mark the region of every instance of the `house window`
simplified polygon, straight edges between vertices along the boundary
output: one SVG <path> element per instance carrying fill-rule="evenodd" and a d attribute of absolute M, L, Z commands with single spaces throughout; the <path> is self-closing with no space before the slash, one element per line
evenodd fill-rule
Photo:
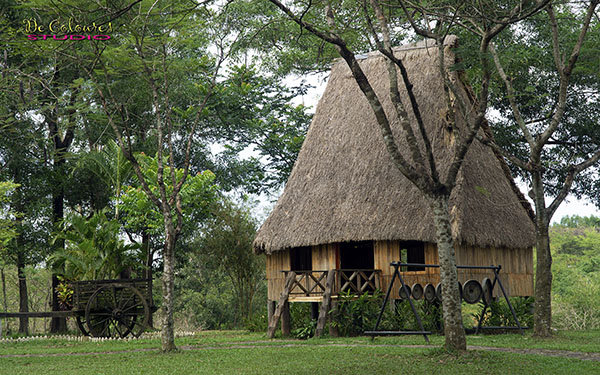
<path fill-rule="evenodd" d="M 401 241 L 399 245 L 400 249 L 400 257 L 402 263 L 415 263 L 424 264 L 425 262 L 424 242 L 418 241 Z M 406 267 L 402 267 L 401 271 L 424 271 L 426 267 L 418 266 L 410 266 Z"/>
<path fill-rule="evenodd" d="M 298 248 L 292 248 L 290 251 L 290 269 L 293 271 L 308 271 L 312 270 L 312 247 L 300 247 Z"/>

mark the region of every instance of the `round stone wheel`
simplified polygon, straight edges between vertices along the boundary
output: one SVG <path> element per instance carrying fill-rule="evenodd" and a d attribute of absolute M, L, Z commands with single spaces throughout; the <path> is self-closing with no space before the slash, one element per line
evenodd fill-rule
<path fill-rule="evenodd" d="M 466 302 L 470 304 L 474 304 L 479 302 L 483 293 L 483 289 L 479 281 L 471 279 L 465 282 L 463 288 L 463 297 Z"/>
<path fill-rule="evenodd" d="M 436 290 L 433 284 L 429 283 L 427 283 L 424 289 L 424 294 L 425 300 L 433 304 L 436 300 Z"/>
<path fill-rule="evenodd" d="M 423 298 L 424 291 L 422 285 L 419 283 L 415 283 L 412 287 L 411 293 L 414 300 L 419 300 L 422 298 Z"/>
<path fill-rule="evenodd" d="M 442 301 L 442 287 L 441 283 L 438 283 L 436 286 L 436 297 L 437 301 L 441 303 Z"/>
<path fill-rule="evenodd" d="M 490 279 L 485 277 L 482 281 L 482 296 L 485 303 L 489 306 L 491 303 L 493 299 L 493 285 Z"/>
<path fill-rule="evenodd" d="M 128 285 L 107 285 L 100 288 L 93 293 L 86 305 L 85 314 L 85 325 L 89 334 L 95 337 L 119 337 L 124 338 L 131 334 L 135 337 L 139 337 L 144 331 L 148 323 L 150 315 L 150 309 L 146 300 L 139 290 L 132 286 Z"/>

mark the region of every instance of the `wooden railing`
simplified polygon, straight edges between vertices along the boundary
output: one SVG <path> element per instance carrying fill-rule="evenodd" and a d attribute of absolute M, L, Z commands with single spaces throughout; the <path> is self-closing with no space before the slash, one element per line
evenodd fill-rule
<path fill-rule="evenodd" d="M 370 293 L 380 288 L 380 284 L 381 270 L 367 269 L 337 269 L 329 271 L 295 271 L 296 277 L 290 290 L 290 296 L 304 296 L 309 297 L 322 296 L 325 290 L 327 276 L 329 272 L 335 272 L 336 274 L 333 290 L 333 294 L 337 295 L 341 292 L 347 293 L 362 294 L 366 292 Z M 289 271 L 283 271 L 286 278 Z"/>
<path fill-rule="evenodd" d="M 336 279 L 336 293 L 340 292 L 358 294 L 363 294 L 366 292 L 373 292 L 377 289 L 380 289 L 380 280 L 381 270 L 365 269 L 342 269 L 340 270 L 334 270 L 337 272 Z"/>

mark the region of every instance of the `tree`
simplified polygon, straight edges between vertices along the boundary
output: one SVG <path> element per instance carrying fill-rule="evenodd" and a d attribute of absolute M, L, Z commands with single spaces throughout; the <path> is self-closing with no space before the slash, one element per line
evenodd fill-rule
<path fill-rule="evenodd" d="M 251 319 L 253 302 L 258 286 L 264 277 L 263 261 L 253 253 L 253 242 L 257 228 L 256 223 L 247 210 L 234 204 L 225 198 L 215 207 L 214 219 L 209 223 L 208 227 L 199 242 L 199 252 L 208 257 L 209 261 L 208 266 L 212 269 L 219 269 L 226 274 L 233 286 L 240 317 L 244 320 Z"/>
<path fill-rule="evenodd" d="M 163 306 L 165 319 L 162 326 L 162 351 L 174 351 L 173 301 L 174 295 L 175 245 L 183 227 L 182 188 L 188 177 L 190 166 L 190 150 L 201 121 L 206 115 L 207 107 L 216 86 L 221 64 L 225 58 L 226 41 L 219 30 L 206 21 L 217 17 L 212 10 L 190 1 L 165 2 L 142 1 L 132 4 L 119 21 L 119 39 L 110 44 L 93 43 L 88 55 L 75 56 L 86 71 L 106 120 L 111 127 L 125 157 L 131 164 L 144 193 L 161 214 L 164 233 L 163 264 Z M 133 133 L 139 129 L 140 120 L 129 116 L 139 111 L 119 91 L 119 87 L 127 86 L 138 88 L 144 90 L 146 110 L 149 116 L 144 116 L 155 141 L 157 153 L 157 170 L 151 181 L 143 172 L 143 167 L 135 154 Z M 177 177 L 174 145 L 177 139 L 184 139 L 184 156 L 180 164 L 182 173 Z M 208 32 L 218 39 L 216 57 L 208 51 Z M 124 7 L 116 6 L 113 12 L 120 12 Z"/>
<path fill-rule="evenodd" d="M 10 193 L 19 187 L 19 185 L 6 181 L 0 181 L 0 250 L 3 250 L 11 240 L 17 236 L 18 234 L 15 228 L 15 218 L 17 214 L 10 209 Z"/>
<path fill-rule="evenodd" d="M 105 210 L 94 213 L 89 219 L 77 214 L 70 214 L 62 224 L 62 231 L 56 235 L 55 240 L 64 240 L 66 246 L 64 250 L 55 252 L 48 260 L 58 274 L 68 281 L 107 279 L 118 278 L 120 273 L 129 267 L 135 267 L 136 251 L 140 248 L 135 244 L 126 244 L 120 237 L 120 223 L 116 220 L 108 220 Z"/>
<path fill-rule="evenodd" d="M 452 81 L 444 56 L 445 50 L 444 40 L 456 22 L 452 12 L 442 4 L 438 4 L 434 27 L 422 7 L 410 12 L 404 2 L 399 2 L 400 7 L 381 3 L 377 0 L 363 1 L 360 6 L 354 7 L 350 4 L 340 3 L 335 6 L 308 3 L 308 7 L 295 1 L 288 6 L 277 0 L 269 0 L 300 26 L 301 30 L 306 30 L 334 47 L 349 67 L 356 82 L 368 101 L 380 127 L 388 152 L 398 170 L 420 190 L 430 203 L 435 223 L 443 292 L 443 310 L 446 345 L 447 349 L 464 350 L 466 345 L 457 280 L 456 264 L 450 225 L 448 202 L 464 157 L 481 126 L 485 121 L 491 75 L 491 64 L 489 51 L 492 40 L 509 25 L 537 11 L 543 6 L 542 2 L 521 2 L 507 9 L 493 7 L 500 15 L 497 22 L 484 22 L 478 53 L 482 68 L 479 78 L 481 86 L 475 106 L 471 105 Z M 457 130 L 451 161 L 446 165 L 435 161 L 430 140 L 432 135 L 427 133 L 411 84 L 402 60 L 393 54 L 393 44 L 403 39 L 402 26 L 407 24 L 418 34 L 435 40 L 437 46 L 440 76 L 443 81 L 444 97 L 451 115 L 452 128 Z M 386 58 L 390 88 L 390 99 L 394 106 L 394 113 L 386 113 L 378 96 L 358 63 L 352 42 L 356 37 L 352 38 L 361 27 L 369 31 L 365 37 Z M 400 150 L 391 130 L 390 121 L 392 117 L 397 117 L 409 148 L 405 153 Z M 399 86 L 402 82 L 406 88 L 411 103 L 402 103 Z M 454 121 L 460 115 L 467 124 L 466 129 L 458 129 Z M 412 111 L 417 124 L 411 124 L 407 111 Z M 455 99 L 458 105 L 451 104 Z"/>
<path fill-rule="evenodd" d="M 158 244 L 164 243 L 165 237 L 163 226 L 163 215 L 148 197 L 139 183 L 124 187 L 124 191 L 121 197 L 121 210 L 123 215 L 120 219 L 126 232 L 132 241 L 137 241 L 134 237 L 141 238 L 141 247 L 145 262 L 144 278 L 152 278 L 155 253 L 159 248 Z M 193 233 L 201 228 L 209 216 L 210 208 L 216 198 L 217 187 L 214 183 L 215 175 L 210 171 L 202 171 L 204 172 L 189 176 L 181 189 L 181 208 L 185 214 L 183 222 L 183 232 Z M 158 169 L 158 163 L 156 157 L 152 158 L 140 153 L 137 157 L 140 161 L 145 178 L 153 183 L 149 186 L 154 193 L 158 192 L 158 187 L 155 182 Z M 176 175 L 179 179 L 185 172 L 181 169 L 176 169 Z M 167 180 L 167 188 L 171 191 L 172 187 Z M 188 238 L 182 233 L 183 240 Z"/>
<path fill-rule="evenodd" d="M 516 167 L 515 172 L 530 184 L 529 196 L 533 199 L 535 209 L 536 245 L 537 260 L 535 290 L 534 333 L 539 336 L 550 336 L 552 316 L 551 303 L 552 279 L 549 227 L 553 214 L 571 191 L 583 196 L 582 190 L 589 189 L 594 177 L 583 174 L 587 169 L 596 168 L 600 157 L 600 134 L 597 130 L 598 118 L 597 100 L 599 83 L 594 61 L 598 58 L 597 50 L 598 46 L 597 31 L 599 24 L 595 14 L 599 1 L 591 1 L 584 4 L 550 2 L 543 12 L 520 23 L 521 30 L 512 30 L 499 39 L 497 48 L 490 48 L 498 76 L 498 94 L 492 105 L 503 115 L 497 120 L 491 120 L 494 134 L 488 130 L 482 140 Z M 554 200 L 549 204 L 545 203 L 548 195 Z M 470 28 L 475 33 L 481 33 L 482 29 Z"/>

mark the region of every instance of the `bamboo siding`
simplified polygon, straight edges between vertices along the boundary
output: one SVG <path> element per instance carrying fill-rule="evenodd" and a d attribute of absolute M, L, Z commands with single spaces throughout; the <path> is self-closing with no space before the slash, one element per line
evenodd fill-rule
<path fill-rule="evenodd" d="M 506 248 L 479 248 L 468 245 L 455 245 L 457 264 L 482 266 L 501 265 L 500 278 L 509 296 L 533 296 L 533 248 L 510 249 Z M 283 250 L 267 255 L 266 270 L 268 285 L 268 299 L 273 301 L 278 299 L 284 287 L 284 271 L 290 270 L 290 250 Z M 380 285 L 385 293 L 393 275 L 394 268 L 390 266 L 391 262 L 400 260 L 400 254 L 399 241 L 375 241 L 374 248 L 374 269 L 382 270 Z M 339 244 L 327 244 L 312 246 L 312 269 L 316 271 L 339 269 Z M 439 269 L 426 267 L 425 271 L 411 271 L 403 272 L 402 276 L 406 284 L 410 286 L 419 282 L 423 287 L 428 283 L 436 285 L 440 282 Z M 481 282 L 486 276 L 492 280 L 494 276 L 490 270 L 472 270 L 458 269 L 458 278 L 461 283 L 473 278 Z M 437 246 L 432 243 L 425 243 L 424 247 L 426 264 L 439 264 Z M 399 298 L 400 282 L 396 280 L 391 298 Z M 319 301 L 321 297 L 293 297 L 298 301 Z M 494 289 L 494 296 L 500 296 L 500 290 L 497 285 Z"/>

